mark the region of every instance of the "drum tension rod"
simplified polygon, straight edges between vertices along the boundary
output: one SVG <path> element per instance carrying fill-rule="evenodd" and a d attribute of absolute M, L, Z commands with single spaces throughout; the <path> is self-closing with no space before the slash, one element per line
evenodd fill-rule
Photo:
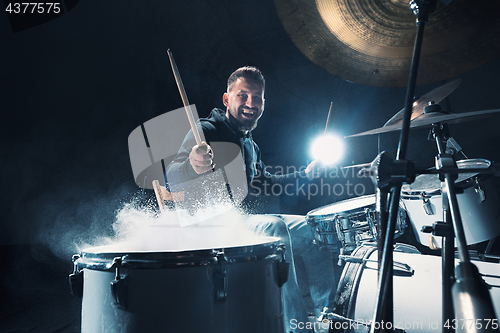
<path fill-rule="evenodd" d="M 76 254 L 72 256 L 73 265 L 74 263 L 74 268 L 73 273 L 69 275 L 69 283 L 71 294 L 79 298 L 80 299 L 82 299 L 83 295 L 83 272 L 79 270 L 78 269 L 78 260 L 80 259 L 80 255 Z"/>
<path fill-rule="evenodd" d="M 219 264 L 219 267 L 215 269 L 214 274 L 214 280 L 213 280 L 215 296 L 215 302 L 218 303 L 225 302 L 227 297 L 228 284 L 226 271 L 224 267 L 224 263 L 225 259 L 223 250 L 217 253 L 216 257 Z"/>
<path fill-rule="evenodd" d="M 126 309 L 127 303 L 126 295 L 127 295 L 126 291 L 127 283 L 127 276 L 120 276 L 120 268 L 122 264 L 122 257 L 114 257 L 111 268 L 115 268 L 115 280 L 111 281 L 110 284 L 111 289 L 111 293 L 113 300 L 113 304 L 117 306 L 120 309 Z"/>

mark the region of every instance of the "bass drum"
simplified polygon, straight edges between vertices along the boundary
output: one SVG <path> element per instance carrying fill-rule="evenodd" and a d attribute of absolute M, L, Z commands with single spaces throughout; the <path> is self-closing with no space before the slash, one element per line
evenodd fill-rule
<path fill-rule="evenodd" d="M 82 333 L 114 332 L 118 333 L 139 332 L 264 332 L 273 333 L 283 331 L 284 324 L 281 291 L 281 286 L 286 280 L 286 274 L 280 265 L 283 259 L 283 249 L 277 237 L 263 237 L 260 242 L 233 247 L 170 252 L 166 251 L 156 252 L 127 251 L 126 244 L 90 248 L 83 251 L 81 256 L 74 258 L 75 272 L 83 273 Z"/>
<path fill-rule="evenodd" d="M 467 244 L 474 244 L 488 240 L 500 235 L 500 194 L 495 179 L 487 176 L 480 176 L 476 173 L 463 173 L 455 182 L 457 190 L 457 199 L 463 223 Z M 441 183 L 437 175 L 419 175 L 412 184 L 404 184 L 401 193 L 401 197 L 418 240 L 421 244 L 433 248 L 441 247 L 441 237 L 421 232 L 423 226 L 432 226 L 435 221 L 443 221 L 443 215 L 441 189 Z M 459 169 L 476 168 L 487 168 L 491 165 L 490 161 L 482 159 L 458 160 L 457 165 Z"/>
<path fill-rule="evenodd" d="M 394 255 L 394 326 L 403 330 L 408 333 L 442 332 L 443 325 L 442 321 L 441 270 L 441 257 L 421 254 L 415 250 L 409 249 L 407 245 L 396 244 Z M 335 313 L 341 316 L 359 321 L 354 324 L 342 326 L 342 322 L 330 322 L 331 328 L 346 328 L 345 331 L 368 332 L 369 328 L 364 325 L 372 321 L 377 297 L 377 274 L 377 252 L 375 247 L 365 245 L 357 248 L 347 259 L 337 291 Z M 500 264 L 474 261 L 486 283 L 492 286 L 490 293 L 496 313 L 500 314 Z"/>

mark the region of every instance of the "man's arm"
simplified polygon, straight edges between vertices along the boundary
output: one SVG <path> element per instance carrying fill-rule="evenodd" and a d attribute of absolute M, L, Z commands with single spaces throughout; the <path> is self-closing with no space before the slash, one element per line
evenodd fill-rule
<path fill-rule="evenodd" d="M 183 190 L 182 184 L 197 178 L 202 174 L 212 169 L 213 168 L 212 161 L 213 154 L 209 145 L 205 141 L 199 146 L 197 145 L 192 131 L 190 130 L 186 136 L 175 158 L 167 167 L 167 181 L 170 187 L 174 191 L 179 191 Z M 202 131 L 201 126 L 198 126 L 200 131 Z"/>

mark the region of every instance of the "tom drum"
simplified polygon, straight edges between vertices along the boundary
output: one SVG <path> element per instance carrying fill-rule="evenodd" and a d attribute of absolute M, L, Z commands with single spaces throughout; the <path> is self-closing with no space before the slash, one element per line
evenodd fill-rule
<path fill-rule="evenodd" d="M 339 252 L 339 243 L 343 253 L 349 253 L 357 247 L 367 241 L 376 241 L 377 231 L 377 227 L 375 205 L 375 195 L 365 195 L 367 196 L 357 197 L 321 207 L 311 211 L 307 215 L 307 221 L 312 225 L 316 232 L 319 242 L 326 245 L 333 252 Z M 406 226 L 406 213 L 401 207 L 398 216 L 395 237 L 402 235 Z"/>

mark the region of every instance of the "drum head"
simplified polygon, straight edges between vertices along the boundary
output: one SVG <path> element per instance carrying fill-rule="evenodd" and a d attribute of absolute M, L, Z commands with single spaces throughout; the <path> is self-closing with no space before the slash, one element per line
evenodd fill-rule
<path fill-rule="evenodd" d="M 126 242 L 110 245 L 94 247 L 82 250 L 81 255 L 77 262 L 77 266 L 81 269 L 86 268 L 98 270 L 107 270 L 111 268 L 113 264 L 113 259 L 118 257 L 122 259 L 122 266 L 134 268 L 156 268 L 200 265 L 204 265 L 217 262 L 216 255 L 222 255 L 226 261 L 232 262 L 264 259 L 268 256 L 275 254 L 281 243 L 280 237 L 254 237 L 256 238 L 238 246 L 224 246 L 223 243 L 210 249 L 204 248 L 191 250 L 177 251 L 169 250 L 167 245 L 162 249 L 158 248 L 157 251 L 138 249 L 136 243 Z"/>
<path fill-rule="evenodd" d="M 307 214 L 308 220 L 309 218 L 317 220 L 327 219 L 332 217 L 336 215 L 345 215 L 350 212 L 357 209 L 366 207 L 375 204 L 375 195 L 369 195 L 365 196 L 359 197 L 349 199 L 321 207 L 311 211 Z"/>
<path fill-rule="evenodd" d="M 440 193 L 441 183 L 437 174 L 430 175 L 426 174 L 417 176 L 412 184 L 403 184 L 402 189 L 402 193 L 410 195 L 413 194 L 419 194 L 425 191 L 427 194 Z M 490 161 L 483 159 L 469 159 L 467 160 L 460 160 L 456 162 L 459 169 L 482 168 L 487 168 L 491 165 Z M 458 178 L 455 182 L 458 186 L 467 187 L 473 177 L 477 176 L 479 173 L 463 173 L 458 176 Z"/>

